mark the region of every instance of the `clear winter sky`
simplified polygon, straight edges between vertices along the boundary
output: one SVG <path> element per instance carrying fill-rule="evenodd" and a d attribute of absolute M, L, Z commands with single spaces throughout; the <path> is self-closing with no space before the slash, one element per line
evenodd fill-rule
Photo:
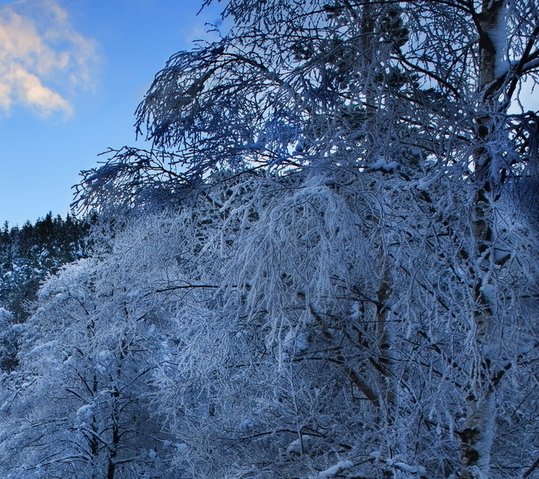
<path fill-rule="evenodd" d="M 79 171 L 96 166 L 99 154 L 109 147 L 120 148 L 125 145 L 145 146 L 141 141 L 135 143 L 134 112 L 157 72 L 162 69 L 169 56 L 180 50 L 190 49 L 194 39 L 207 37 L 205 22 L 219 22 L 219 7 L 196 15 L 200 8 L 201 0 L 34 0 L 8 1 L 0 0 L 0 225 L 8 221 L 10 226 L 23 225 L 27 219 L 32 222 L 50 212 L 65 216 L 73 199 L 71 187 L 79 181 Z"/>

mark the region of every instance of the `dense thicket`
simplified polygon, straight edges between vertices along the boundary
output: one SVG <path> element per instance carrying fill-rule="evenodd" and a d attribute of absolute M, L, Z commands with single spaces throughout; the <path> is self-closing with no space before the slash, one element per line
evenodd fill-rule
<path fill-rule="evenodd" d="M 75 204 L 82 209 L 99 209 L 103 219 L 92 235 L 96 250 L 90 259 L 69 265 L 42 287 L 37 310 L 23 334 L 19 368 L 4 379 L 1 447 L 5 477 L 172 478 L 468 478 L 531 478 L 539 469 L 537 413 L 538 255 L 536 220 L 524 204 L 537 183 L 538 116 L 525 108 L 522 81 L 536 82 L 539 69 L 539 14 L 535 2 L 523 0 L 335 1 L 229 0 L 224 11 L 236 24 L 224 38 L 172 56 L 137 111 L 137 128 L 155 142 L 153 151 L 122 149 L 100 167 L 84 173 Z"/>

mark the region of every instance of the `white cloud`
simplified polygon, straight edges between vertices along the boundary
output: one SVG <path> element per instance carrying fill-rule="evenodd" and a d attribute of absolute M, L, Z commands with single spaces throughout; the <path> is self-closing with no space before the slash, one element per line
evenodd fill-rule
<path fill-rule="evenodd" d="M 0 107 L 8 114 L 14 106 L 19 105 L 30 108 L 43 118 L 57 113 L 65 117 L 73 115 L 73 108 L 67 96 L 72 92 L 92 85 L 92 76 L 97 58 L 94 43 L 77 32 L 70 23 L 68 13 L 54 0 L 26 0 L 13 3 L 0 7 Z"/>

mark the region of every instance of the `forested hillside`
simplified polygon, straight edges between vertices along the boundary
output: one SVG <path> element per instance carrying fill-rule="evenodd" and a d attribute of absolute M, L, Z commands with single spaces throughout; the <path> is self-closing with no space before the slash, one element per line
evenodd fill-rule
<path fill-rule="evenodd" d="M 0 476 L 10 479 L 56 478 L 99 479 L 172 478 L 525 479 L 539 476 L 539 323 L 539 243 L 534 198 L 538 183 L 539 112 L 529 111 L 524 89 L 539 82 L 539 10 L 534 0 L 335 1 L 228 0 L 223 13 L 234 25 L 228 34 L 173 55 L 159 73 L 136 112 L 136 131 L 154 143 L 150 152 L 130 147 L 111 152 L 107 162 L 82 174 L 74 205 L 77 213 L 99 212 L 90 234 L 92 253 L 63 267 L 40 287 L 33 315 L 19 328 L 18 353 L 13 367 L 3 375 L 0 402 Z"/>
<path fill-rule="evenodd" d="M 90 221 L 82 220 L 67 215 L 65 220 L 58 216 L 54 218 L 50 212 L 42 219 L 38 219 L 34 225 L 28 222 L 21 227 L 10 227 L 6 222 L 0 233 L 0 303 L 2 326 L 0 349 L 0 369 L 9 371 L 16 363 L 18 325 L 25 322 L 32 311 L 40 284 L 49 276 L 57 273 L 61 266 L 86 256 L 88 250 L 87 239 L 90 228 Z"/>
<path fill-rule="evenodd" d="M 48 275 L 55 274 L 62 265 L 84 257 L 87 250 L 87 238 L 90 227 L 90 222 L 81 220 L 68 215 L 64 221 L 60 216 L 53 218 L 50 212 L 42 219 L 38 219 L 34 225 L 28 222 L 21 227 L 11 227 L 6 223 L 0 233 L 0 305 L 11 312 L 17 322 L 22 322 L 26 319 L 28 311 L 25 310 L 25 304 L 35 300 L 39 285 Z"/>

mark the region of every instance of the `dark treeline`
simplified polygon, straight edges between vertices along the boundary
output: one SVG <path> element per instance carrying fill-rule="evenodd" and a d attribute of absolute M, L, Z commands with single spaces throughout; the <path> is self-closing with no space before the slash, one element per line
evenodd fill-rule
<path fill-rule="evenodd" d="M 85 256 L 87 251 L 85 239 L 88 233 L 91 221 L 76 218 L 68 214 L 64 220 L 60 215 L 54 217 L 50 212 L 43 218 L 37 220 L 34 225 L 28 221 L 21 227 L 12 227 L 6 222 L 0 232 L 0 306 L 6 309 L 12 313 L 16 322 L 23 322 L 29 314 L 25 305 L 34 299 L 40 284 L 48 275 L 56 273 L 61 266 Z"/>
<path fill-rule="evenodd" d="M 50 211 L 44 218 L 40 218 L 33 224 L 28 221 L 21 227 L 16 226 L 10 227 L 6 221 L 0 231 L 0 308 L 4 309 L 3 315 L 11 325 L 3 328 L 0 349 L 0 368 L 9 369 L 15 366 L 16 345 L 12 325 L 23 323 L 31 313 L 31 304 L 35 299 L 40 285 L 48 276 L 57 272 L 62 265 L 86 256 L 87 252 L 86 238 L 92 221 L 88 219 L 79 219 L 68 214 L 64 220 L 60 215 L 54 217 Z"/>

